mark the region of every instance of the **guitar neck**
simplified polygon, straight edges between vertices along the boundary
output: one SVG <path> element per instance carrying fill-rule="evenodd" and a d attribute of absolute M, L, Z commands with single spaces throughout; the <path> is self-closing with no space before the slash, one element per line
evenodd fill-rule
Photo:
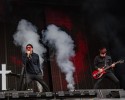
<path fill-rule="evenodd" d="M 112 67 L 111 65 L 105 68 L 103 69 L 106 70 Z M 112 64 L 116 64 L 115 65 L 119 63 L 120 62 L 115 62 Z"/>
<path fill-rule="evenodd" d="M 110 66 L 107 67 L 103 69 L 106 70 L 112 67 Z"/>

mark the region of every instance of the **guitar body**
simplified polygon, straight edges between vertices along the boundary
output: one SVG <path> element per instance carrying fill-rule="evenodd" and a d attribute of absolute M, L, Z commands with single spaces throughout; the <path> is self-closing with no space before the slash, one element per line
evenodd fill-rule
<path fill-rule="evenodd" d="M 105 69 L 103 66 L 102 71 L 103 72 L 99 72 L 98 70 L 93 71 L 92 75 L 94 79 L 98 79 L 102 77 L 103 75 L 104 74 L 105 74 L 107 69 L 111 68 L 113 66 L 109 65 L 111 66 L 107 66 Z M 115 64 L 115 65 L 119 63 L 124 63 L 124 60 L 119 60 L 119 61 L 112 63 Z"/>
<path fill-rule="evenodd" d="M 105 72 L 104 68 L 102 68 L 103 70 L 104 71 L 100 72 L 97 70 L 93 71 L 92 75 L 94 79 L 98 79 L 102 77 L 104 73 L 105 75 L 106 71 Z"/>

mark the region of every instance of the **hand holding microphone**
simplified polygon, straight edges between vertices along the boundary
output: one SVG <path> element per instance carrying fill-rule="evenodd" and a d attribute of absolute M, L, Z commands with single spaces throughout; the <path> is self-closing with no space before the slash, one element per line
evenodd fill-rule
<path fill-rule="evenodd" d="M 31 52 L 27 50 L 26 53 L 27 53 L 27 57 L 30 58 Z"/>

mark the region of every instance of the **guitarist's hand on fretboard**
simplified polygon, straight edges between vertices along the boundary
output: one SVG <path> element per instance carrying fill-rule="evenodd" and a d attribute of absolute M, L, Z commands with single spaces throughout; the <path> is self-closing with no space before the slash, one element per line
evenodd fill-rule
<path fill-rule="evenodd" d="M 111 66 L 112 68 L 116 66 L 115 65 L 114 62 Z"/>

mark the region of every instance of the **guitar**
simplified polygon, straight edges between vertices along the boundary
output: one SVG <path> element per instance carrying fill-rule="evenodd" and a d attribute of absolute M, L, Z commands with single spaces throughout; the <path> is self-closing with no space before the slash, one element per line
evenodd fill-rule
<path fill-rule="evenodd" d="M 106 72 L 106 70 L 112 67 L 111 64 L 109 67 L 108 65 L 105 69 L 104 67 L 100 69 L 102 69 L 102 71 L 100 73 L 99 70 L 94 70 L 92 74 L 92 75 L 94 79 L 98 79 L 102 77 Z M 119 63 L 124 63 L 124 60 L 119 60 L 119 61 L 112 63 L 115 64 L 115 65 Z"/>

